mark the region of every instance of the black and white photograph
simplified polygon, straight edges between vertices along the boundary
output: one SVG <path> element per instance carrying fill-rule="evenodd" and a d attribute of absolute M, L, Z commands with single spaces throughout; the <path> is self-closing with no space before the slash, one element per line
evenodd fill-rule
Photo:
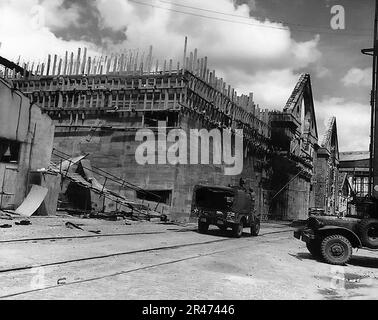
<path fill-rule="evenodd" d="M 124 301 L 135 319 L 165 319 L 219 317 L 241 320 L 241 312 L 259 301 L 378 300 L 378 0 L 0 0 L 0 300 L 59 300 Z"/>

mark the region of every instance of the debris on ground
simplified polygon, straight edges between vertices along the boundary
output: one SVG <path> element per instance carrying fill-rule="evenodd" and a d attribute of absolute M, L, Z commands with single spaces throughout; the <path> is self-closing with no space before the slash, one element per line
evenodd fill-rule
<path fill-rule="evenodd" d="M 30 222 L 32 221 L 26 220 L 22 220 L 19 222 L 15 222 L 16 225 L 22 225 L 24 226 L 33 224 Z"/>
<path fill-rule="evenodd" d="M 81 230 L 85 231 L 83 230 L 85 229 L 83 229 L 79 226 L 78 225 L 71 222 L 67 222 L 65 223 L 66 227 L 73 229 L 72 228 L 78 229 Z"/>
<path fill-rule="evenodd" d="M 23 216 L 29 217 L 33 215 L 37 210 L 40 206 L 47 195 L 48 189 L 44 187 L 36 185 L 32 185 L 32 187 L 29 193 L 22 203 L 15 211 L 15 213 L 20 215 Z"/>
<path fill-rule="evenodd" d="M 3 211 L 0 211 L 0 219 L 9 220 L 13 220 L 12 216 L 9 214 Z"/>
<path fill-rule="evenodd" d="M 85 230 L 78 225 L 74 223 L 68 221 L 68 222 L 65 223 L 65 226 L 68 228 L 74 229 L 78 229 L 80 230 L 89 232 L 97 234 L 101 233 L 101 231 L 99 230 Z"/>

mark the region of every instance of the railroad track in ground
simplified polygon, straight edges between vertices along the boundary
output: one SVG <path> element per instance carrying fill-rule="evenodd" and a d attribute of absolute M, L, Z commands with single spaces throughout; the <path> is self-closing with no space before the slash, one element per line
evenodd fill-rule
<path fill-rule="evenodd" d="M 54 240 L 54 241 L 58 240 L 77 239 L 95 238 L 110 237 L 129 236 L 138 235 L 159 234 L 168 233 L 168 231 L 158 231 L 154 232 L 141 232 L 123 233 L 111 234 L 81 235 L 71 236 L 49 237 L 27 238 L 16 239 L 2 240 L 0 240 L 0 245 L 3 244 L 8 243 L 6 244 L 13 243 L 25 242 L 42 241 L 50 241 Z"/>
<path fill-rule="evenodd" d="M 98 276 L 87 277 L 63 283 L 59 283 L 55 279 L 55 283 L 44 287 L 21 291 L 0 295 L 0 299 L 10 298 L 26 294 L 83 283 L 104 279 L 121 275 L 172 264 L 195 259 L 233 250 L 250 247 L 253 242 L 260 245 L 266 243 L 280 241 L 288 237 L 273 238 L 256 241 L 264 237 L 260 236 L 261 237 L 244 237 L 240 239 L 231 238 L 219 239 L 215 240 L 165 246 L 115 253 L 104 255 L 85 257 L 81 258 L 54 262 L 37 265 L 24 266 L 11 269 L 6 269 L 0 270 L 0 277 L 4 275 L 8 275 L 15 278 L 18 273 L 28 270 L 43 268 L 45 269 L 57 267 L 61 267 L 71 265 L 77 265 L 74 267 L 80 267 L 81 264 L 94 260 L 98 260 L 99 261 L 112 258 L 149 253 L 160 253 L 168 251 L 172 252 L 175 250 L 199 246 L 200 247 L 221 243 L 234 243 L 239 245 L 208 252 L 195 254 L 194 254 L 181 258 L 172 259 L 159 263 L 152 263 L 144 266 L 108 273 Z M 283 231 L 281 233 L 291 232 L 291 230 Z"/>
<path fill-rule="evenodd" d="M 144 235 L 163 234 L 171 232 L 185 232 L 196 231 L 196 228 L 191 229 L 185 228 L 180 229 L 168 229 L 165 231 L 138 232 L 123 233 L 107 234 L 100 234 L 80 235 L 70 236 L 48 237 L 26 238 L 14 239 L 0 240 L 0 245 L 5 244 L 25 242 L 46 241 L 52 241 L 74 239 L 100 238 L 129 236 Z M 262 236 L 270 234 L 278 233 L 289 232 L 287 229 L 283 231 L 273 231 L 262 234 Z"/>

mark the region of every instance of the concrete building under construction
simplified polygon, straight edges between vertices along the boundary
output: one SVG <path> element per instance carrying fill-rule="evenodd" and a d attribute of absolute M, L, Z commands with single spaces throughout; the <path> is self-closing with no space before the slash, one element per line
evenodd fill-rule
<path fill-rule="evenodd" d="M 215 70 L 209 70 L 207 57 L 199 58 L 198 49 L 188 53 L 186 40 L 181 62 L 165 61 L 161 64 L 153 61 L 152 46 L 147 55 L 133 52 L 97 58 L 87 57 L 87 50 L 78 50 L 77 55 L 66 53 L 63 58 L 49 55 L 47 62 L 38 65 L 26 64 L 20 69 L 6 67 L 2 69 L 3 77 L 41 106 L 42 110 L 53 119 L 55 127 L 54 147 L 57 152 L 52 155 L 65 154 L 68 158 L 86 154 L 92 165 L 148 192 L 140 192 L 136 189 L 97 178 L 103 185 L 127 198 L 138 199 L 153 206 L 159 202 L 159 210 L 168 215 L 171 220 L 189 220 L 192 192 L 195 184 L 236 185 L 242 177 L 246 182 L 246 186 L 254 190 L 257 208 L 265 218 L 270 217 L 280 219 L 306 219 L 309 208 L 315 206 L 315 174 L 316 152 L 319 147 L 316 120 L 309 74 L 303 74 L 283 110 L 271 112 L 261 109 L 253 102 L 253 94 L 240 95 L 221 78 L 217 77 Z M 183 129 L 188 137 L 191 129 L 219 129 L 221 133 L 226 130 L 234 135 L 237 129 L 243 129 L 243 171 L 238 175 L 224 175 L 226 164 L 212 162 L 218 149 L 213 143 L 213 139 L 208 138 L 210 156 L 208 164 L 167 164 L 163 162 L 141 165 L 136 162 L 135 154 L 142 141 L 136 141 L 136 133 L 141 129 L 150 129 L 158 138 L 160 130 Z M 115 210 L 114 203 L 108 202 L 101 209 L 107 211 Z M 159 152 L 159 143 L 156 143 L 156 157 Z M 175 143 L 167 141 L 167 149 Z M 193 146 L 188 143 L 188 155 Z M 201 146 L 195 146 L 200 154 Z M 88 202 L 95 202 L 90 199 L 82 200 Z"/>
<path fill-rule="evenodd" d="M 182 220 L 189 217 L 192 190 L 194 185 L 201 183 L 225 185 L 238 183 L 241 176 L 245 178 L 248 185 L 256 190 L 258 208 L 267 214 L 267 194 L 261 186 L 267 178 L 267 157 L 270 145 L 270 137 L 269 114 L 267 110 L 261 110 L 254 104 L 252 94 L 248 96 L 238 96 L 235 91 L 207 67 L 207 58 L 198 58 L 197 50 L 188 54 L 185 49 L 183 65 L 164 62 L 163 66 L 156 65 L 152 66 L 152 50 L 146 58 L 124 54 L 96 61 L 86 57 L 86 50 L 82 58 L 80 49 L 75 61 L 72 54 L 58 61 L 56 56 L 45 65 L 38 66 L 37 70 L 22 74 L 5 69 L 5 77 L 12 79 L 13 84 L 41 106 L 42 110 L 54 120 L 55 128 L 54 148 L 71 156 L 88 154 L 91 164 L 159 196 L 161 207 L 174 220 Z M 157 132 L 158 128 L 170 129 L 179 128 L 189 132 L 191 128 L 229 130 L 244 129 L 244 157 L 243 172 L 236 176 L 224 176 L 224 164 L 198 165 L 194 164 L 182 165 L 158 164 L 142 166 L 136 163 L 135 152 L 140 142 L 135 141 L 135 133 L 142 128 L 147 128 Z M 157 202 L 156 198 L 107 182 L 106 187 L 132 198 L 142 198 L 146 201 Z M 210 160 L 214 151 L 210 140 Z"/>

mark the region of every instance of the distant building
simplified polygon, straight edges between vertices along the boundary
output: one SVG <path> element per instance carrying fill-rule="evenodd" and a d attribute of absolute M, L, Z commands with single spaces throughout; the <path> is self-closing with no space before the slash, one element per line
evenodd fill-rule
<path fill-rule="evenodd" d="M 296 219 L 306 219 L 308 216 L 308 209 L 313 206 L 314 198 L 315 194 L 312 181 L 315 173 L 316 151 L 318 148 L 318 136 L 313 98 L 310 78 L 310 74 L 303 74 L 299 80 L 290 97 L 283 111 L 272 112 L 270 118 L 272 130 L 272 143 L 275 150 L 272 161 L 273 176 L 271 184 L 273 192 L 271 197 L 270 216 L 275 219 L 293 220 Z"/>
<path fill-rule="evenodd" d="M 339 174 L 338 170 L 339 164 L 339 154 L 336 117 L 331 117 L 328 122 L 326 129 L 318 150 L 317 151 L 316 171 L 315 180 L 316 180 L 315 187 L 315 200 L 314 207 L 317 209 L 323 209 L 325 214 L 329 214 L 333 215 L 339 211 Z"/>
<path fill-rule="evenodd" d="M 340 152 L 340 174 L 345 174 L 348 182 L 352 190 L 353 196 L 353 201 L 349 206 L 347 210 L 347 215 L 358 215 L 362 213 L 355 210 L 361 206 L 354 205 L 364 200 L 368 196 L 369 186 L 369 167 L 370 155 L 369 151 L 357 151 L 355 152 Z"/>
<path fill-rule="evenodd" d="M 355 193 L 356 198 L 363 198 L 368 195 L 369 177 L 369 165 L 370 153 L 367 151 L 359 151 L 355 152 L 340 152 L 340 173 L 347 173 L 347 178 Z"/>

